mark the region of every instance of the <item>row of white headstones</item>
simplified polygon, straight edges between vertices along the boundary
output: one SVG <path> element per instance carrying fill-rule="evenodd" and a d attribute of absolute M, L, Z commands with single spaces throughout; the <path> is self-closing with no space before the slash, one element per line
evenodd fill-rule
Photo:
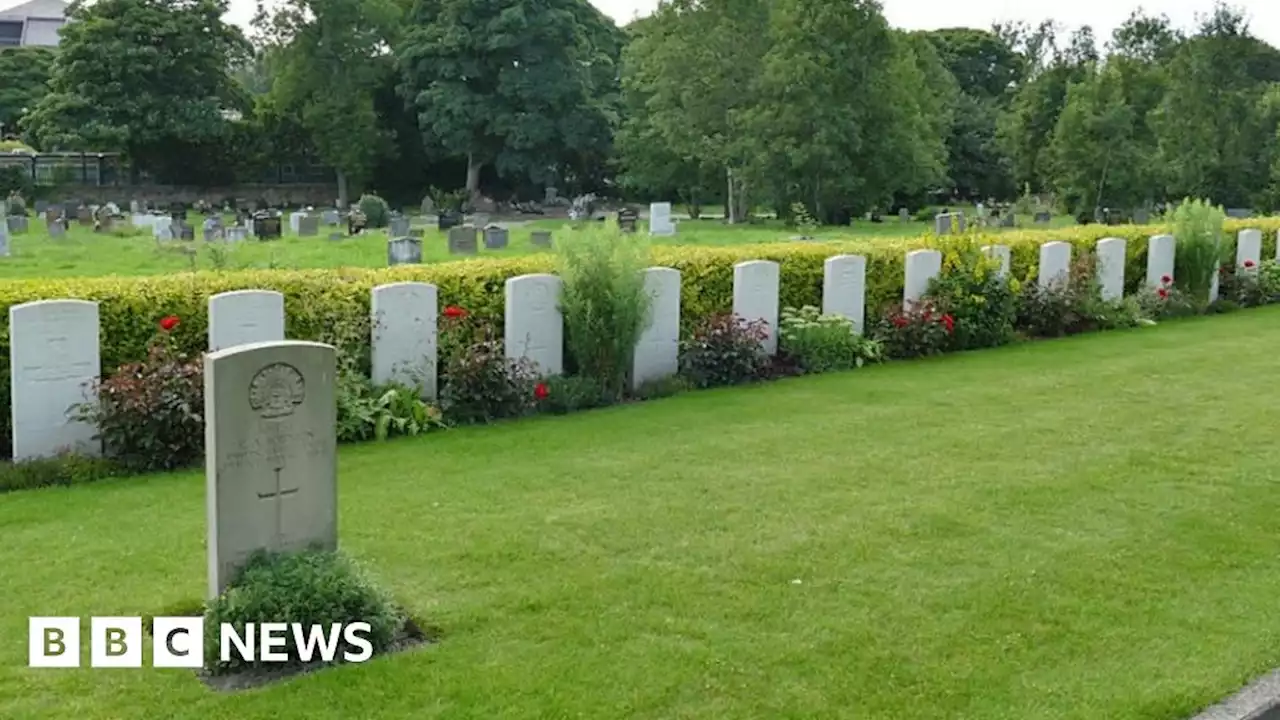
<path fill-rule="evenodd" d="M 79 300 L 44 300 L 10 307 L 11 403 L 14 460 L 26 460 L 69 451 L 91 455 L 102 452 L 93 438 L 97 429 L 67 415 L 70 407 L 81 402 L 97 402 L 92 389 L 101 372 L 98 303 Z M 376 286 L 372 291 L 372 375 L 375 383 L 396 382 L 420 388 L 425 399 L 437 396 L 438 289 L 429 283 L 406 282 Z M 508 356 L 530 358 L 545 376 L 562 373 L 563 321 L 558 304 L 561 280 L 552 274 L 532 274 L 508 279 L 505 288 L 504 342 Z M 208 300 L 208 349 L 212 352 L 247 344 L 285 340 L 286 317 L 284 295 L 270 290 L 243 290 L 215 295 Z M 677 372 L 682 278 L 676 269 L 657 267 L 645 271 L 645 287 L 653 299 L 650 319 L 634 351 L 632 381 L 639 385 Z M 753 260 L 734 266 L 733 312 L 746 320 L 762 320 L 770 328 L 764 349 L 776 353 L 781 268 L 773 261 Z M 859 255 L 839 255 L 825 260 L 822 312 L 846 316 L 861 333 L 865 317 L 866 257 Z M 1125 240 L 1108 237 L 1097 242 L 1098 272 L 1103 298 L 1120 298 L 1124 287 Z M 942 253 L 926 249 L 906 253 L 903 302 L 918 301 L 942 267 Z M 1154 287 L 1174 270 L 1174 237 L 1160 234 L 1149 239 L 1146 282 Z M 1047 285 L 1068 274 L 1073 246 L 1064 241 L 1041 245 L 1038 282 Z M 1262 235 L 1259 230 L 1243 230 L 1237 240 L 1237 262 L 1259 261 Z M 1000 273 L 1009 273 L 1010 248 L 994 244 L 983 251 L 999 261 Z"/>

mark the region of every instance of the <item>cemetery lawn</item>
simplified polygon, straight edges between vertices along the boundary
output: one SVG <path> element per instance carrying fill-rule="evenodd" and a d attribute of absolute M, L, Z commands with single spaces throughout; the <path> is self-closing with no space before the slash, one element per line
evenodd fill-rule
<path fill-rule="evenodd" d="M 443 630 L 443 643 L 237 695 L 216 695 L 185 670 L 26 670 L 27 616 L 98 615 L 152 614 L 200 596 L 205 584 L 203 476 L 189 472 L 0 496 L 0 638 L 0 717 L 253 719 L 308 718 L 907 718 L 1182 719 L 1280 663 L 1280 539 L 1277 530 L 1280 406 L 1271 390 L 1280 343 L 1280 307 L 1143 328 L 684 396 L 638 405 L 340 449 L 340 540 L 420 619 Z"/>
<path fill-rule="evenodd" d="M 345 228 L 320 227 L 320 236 L 305 238 L 289 235 L 279 241 L 263 243 L 252 239 L 235 245 L 212 245 L 199 240 L 189 243 L 173 242 L 158 246 L 147 229 L 130 238 L 96 233 L 74 224 L 63 239 L 49 238 L 43 219 L 31 218 L 30 232 L 11 236 L 11 257 L 0 258 L 0 280 L 25 278 L 153 275 L 196 270 L 280 269 L 315 269 L 345 267 L 379 268 L 387 266 L 387 230 L 371 230 L 361 237 L 345 238 Z M 654 243 L 712 246 L 786 241 L 800 233 L 774 220 L 745 226 L 726 226 L 718 220 L 680 221 L 678 236 L 652 239 Z M 858 222 L 851 226 L 823 228 L 812 234 L 819 239 L 916 236 L 929 231 L 927 223 L 901 223 L 893 218 L 882 223 Z M 511 226 L 507 249 L 487 250 L 480 241 L 479 257 L 508 256 L 547 252 L 531 244 L 530 233 L 535 229 L 568 232 L 568 220 L 542 220 Z M 463 259 L 448 253 L 446 235 L 432 228 L 424 233 L 423 262 L 440 262 Z M 328 241 L 330 230 L 344 232 L 342 241 Z M 191 221 L 200 237 L 199 218 L 193 214 Z M 1030 218 L 1024 218 L 1023 226 L 1031 226 Z M 1069 218 L 1059 218 L 1058 224 L 1070 222 Z"/>

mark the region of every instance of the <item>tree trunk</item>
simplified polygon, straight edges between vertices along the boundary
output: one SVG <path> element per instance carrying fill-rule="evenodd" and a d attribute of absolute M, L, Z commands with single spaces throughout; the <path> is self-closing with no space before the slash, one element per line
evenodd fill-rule
<path fill-rule="evenodd" d="M 727 185 L 725 215 L 728 224 L 734 224 L 736 219 L 735 209 L 734 186 L 733 176 L 731 168 L 726 168 L 726 177 Z"/>
<path fill-rule="evenodd" d="M 480 194 L 479 184 L 480 180 L 480 173 L 484 163 L 475 159 L 475 154 L 468 154 L 468 162 L 465 188 L 472 202 L 478 201 Z"/>
<path fill-rule="evenodd" d="M 349 203 L 347 178 L 344 172 L 339 169 L 336 173 L 338 196 L 338 206 L 342 209 L 346 209 Z"/>

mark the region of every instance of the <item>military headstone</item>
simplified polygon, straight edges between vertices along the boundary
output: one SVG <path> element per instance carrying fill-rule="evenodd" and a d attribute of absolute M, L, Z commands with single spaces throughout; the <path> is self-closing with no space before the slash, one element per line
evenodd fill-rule
<path fill-rule="evenodd" d="M 510 278 L 505 283 L 504 345 L 506 356 L 511 359 L 528 358 L 536 364 L 539 374 L 546 376 L 559 375 L 563 368 L 563 320 L 559 306 L 561 282 L 557 276 L 548 274 L 532 274 Z"/>
<path fill-rule="evenodd" d="M 283 341 L 284 337 L 285 316 L 283 295 L 279 292 L 262 290 L 241 290 L 216 294 L 208 299 L 208 339 L 210 352 L 253 343 Z"/>
<path fill-rule="evenodd" d="M 1064 286 L 1069 277 L 1071 261 L 1072 247 L 1070 243 L 1059 241 L 1052 241 L 1041 245 L 1039 249 L 1039 266 L 1038 285 L 1043 288 L 1048 288 L 1056 286 Z"/>
<path fill-rule="evenodd" d="M 381 385 L 393 382 L 421 389 L 423 399 L 434 400 L 437 393 L 437 343 L 438 293 L 435 285 L 415 281 L 376 286 L 371 295 L 372 344 L 371 349 L 371 377 L 374 383 Z"/>
<path fill-rule="evenodd" d="M 501 249 L 508 247 L 508 238 L 509 234 L 507 229 L 497 226 L 485 227 L 484 234 L 484 242 L 486 249 Z"/>
<path fill-rule="evenodd" d="M 1096 267 L 1096 275 L 1100 289 L 1100 298 L 1105 301 L 1116 301 L 1122 299 L 1124 287 L 1125 253 L 1126 241 L 1121 238 L 1102 238 L 1095 245 Z"/>
<path fill-rule="evenodd" d="M 1163 280 L 1165 276 L 1172 278 L 1175 265 L 1176 239 L 1173 235 L 1156 235 L 1149 238 L 1147 256 L 1147 285 L 1151 288 L 1159 288 L 1164 284 Z"/>
<path fill-rule="evenodd" d="M 477 243 L 477 229 L 469 225 L 450 228 L 448 236 L 448 246 L 450 254 L 476 254 L 478 250 Z"/>
<path fill-rule="evenodd" d="M 904 304 L 918 302 L 928 289 L 930 281 L 941 272 L 942 256 L 941 251 L 930 249 L 912 250 L 906 253 L 904 264 Z"/>
<path fill-rule="evenodd" d="M 651 299 L 649 314 L 633 353 L 632 387 L 639 387 L 645 382 L 664 378 L 678 373 L 678 357 L 680 326 L 680 272 L 674 269 L 663 267 L 652 267 L 645 270 L 644 289 Z"/>
<path fill-rule="evenodd" d="M 409 237 L 402 237 L 388 241 L 388 265 L 415 264 L 422 262 L 422 241 Z"/>
<path fill-rule="evenodd" d="M 101 445 L 94 438 L 98 428 L 71 418 L 68 412 L 76 404 L 97 402 L 95 385 L 101 371 L 98 303 L 80 300 L 43 300 L 12 306 L 9 311 L 12 454 L 15 461 L 53 456 L 66 450 L 89 455 L 100 455 Z"/>
<path fill-rule="evenodd" d="M 208 525 L 208 597 L 219 596 L 255 551 L 292 552 L 310 549 L 335 550 L 337 546 L 336 381 L 336 354 L 333 347 L 312 342 L 288 341 L 248 344 L 205 355 L 206 493 Z"/>
<path fill-rule="evenodd" d="M 776 261 L 754 260 L 738 263 L 734 267 L 733 301 L 732 306 L 734 314 L 748 321 L 763 320 L 769 332 L 763 342 L 763 349 L 770 355 L 776 354 L 778 338 L 779 290 L 780 266 Z"/>
<path fill-rule="evenodd" d="M 822 312 L 826 315 L 838 315 L 848 318 L 852 323 L 854 332 L 862 333 L 865 319 L 865 295 L 866 257 L 861 255 L 839 255 L 824 260 L 824 273 L 822 303 Z"/>

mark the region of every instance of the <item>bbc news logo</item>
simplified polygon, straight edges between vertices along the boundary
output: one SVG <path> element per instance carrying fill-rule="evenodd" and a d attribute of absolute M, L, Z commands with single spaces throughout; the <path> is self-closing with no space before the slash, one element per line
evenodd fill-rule
<path fill-rule="evenodd" d="M 373 656 L 369 623 L 357 622 L 344 625 L 338 624 L 305 626 L 299 623 L 247 623 L 242 630 L 229 622 L 221 624 L 219 630 L 219 660 L 225 664 L 234 658 L 247 662 L 280 663 L 289 662 L 288 641 L 293 638 L 298 660 L 333 662 L 343 645 L 342 660 L 349 663 L 365 662 Z M 142 617 L 91 617 L 90 622 L 90 666 L 96 668 L 142 668 L 144 639 Z M 201 668 L 204 664 L 205 647 L 204 619 L 200 617 L 155 617 L 152 623 L 152 666 L 163 668 Z M 81 619 L 77 617 L 29 617 L 29 667 L 56 668 L 81 667 Z"/>

